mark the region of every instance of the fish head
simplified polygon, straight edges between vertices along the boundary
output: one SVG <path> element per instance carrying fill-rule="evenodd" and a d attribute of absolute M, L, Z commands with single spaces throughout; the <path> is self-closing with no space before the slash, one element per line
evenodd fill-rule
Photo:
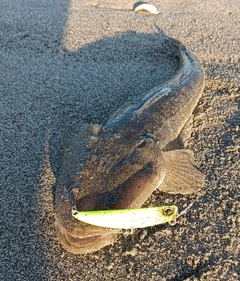
<path fill-rule="evenodd" d="M 75 185 L 70 189 L 66 187 L 67 191 L 64 195 L 63 187 L 61 193 L 56 202 L 56 225 L 60 240 L 67 250 L 74 253 L 87 253 L 95 251 L 113 242 L 121 229 L 115 229 L 99 227 L 81 222 L 71 216 L 71 209 L 73 204 L 78 211 L 121 209 L 141 207 L 154 190 L 156 189 L 163 179 L 165 174 L 165 165 L 159 148 L 157 143 L 150 135 L 132 136 L 116 132 L 112 133 L 103 131 L 96 136 L 90 135 L 87 147 L 88 152 L 80 171 L 75 177 Z M 71 167 L 71 160 L 67 159 L 66 165 Z"/>

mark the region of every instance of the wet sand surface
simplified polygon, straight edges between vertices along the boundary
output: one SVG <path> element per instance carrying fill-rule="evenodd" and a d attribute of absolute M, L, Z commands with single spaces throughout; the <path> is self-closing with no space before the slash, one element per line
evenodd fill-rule
<path fill-rule="evenodd" d="M 70 0 L 30 1 L 2 0 L 0 4 L 0 151 L 1 158 L 0 233 L 0 280 L 170 280 L 240 280 L 240 180 L 239 176 L 240 136 L 240 40 L 239 36 L 240 20 L 240 4 L 238 0 L 226 1 L 181 1 L 175 0 L 150 2 L 160 10 L 158 16 L 131 11 L 135 1 L 84 1 Z M 206 72 L 206 88 L 195 111 L 189 134 L 184 141 L 185 146 L 194 150 L 196 163 L 206 176 L 206 193 L 199 197 L 188 213 L 180 218 L 175 226 L 165 225 L 121 233 L 115 244 L 108 246 L 97 252 L 83 256 L 70 254 L 64 250 L 57 240 L 54 225 L 54 213 L 53 196 L 55 183 L 59 177 L 63 154 L 71 138 L 92 123 L 104 123 L 126 99 L 131 100 L 169 79 L 176 72 L 177 66 L 173 58 L 165 58 L 158 53 L 163 32 L 179 40 L 198 57 Z M 170 195 L 155 191 L 147 205 L 177 204 L 181 211 L 198 196 Z"/>

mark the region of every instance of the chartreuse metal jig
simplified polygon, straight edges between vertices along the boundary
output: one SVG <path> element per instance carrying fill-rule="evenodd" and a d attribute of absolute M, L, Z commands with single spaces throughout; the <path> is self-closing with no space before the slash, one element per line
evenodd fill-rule
<path fill-rule="evenodd" d="M 135 228 L 143 228 L 160 224 L 164 224 L 168 222 L 173 223 L 178 215 L 178 208 L 174 205 L 169 206 L 164 206 L 143 208 L 131 209 L 108 210 L 86 211 L 78 211 L 73 208 L 72 211 L 72 216 L 80 221 L 97 226 L 101 227 L 114 228 L 126 229 Z"/>

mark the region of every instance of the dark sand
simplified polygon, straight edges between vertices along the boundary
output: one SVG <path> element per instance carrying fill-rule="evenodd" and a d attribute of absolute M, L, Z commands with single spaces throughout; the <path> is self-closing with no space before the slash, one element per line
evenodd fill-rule
<path fill-rule="evenodd" d="M 1 159 L 0 232 L 0 280 L 150 280 L 178 281 L 183 280 L 240 280 L 240 181 L 239 174 L 240 164 L 233 165 L 239 161 L 240 149 L 240 4 L 239 0 L 188 1 L 151 1 L 158 7 L 159 15 L 137 14 L 131 10 L 135 1 L 110 1 L 48 0 L 1 0 L 0 5 L 0 152 Z M 156 26 L 170 36 L 182 41 L 201 61 L 206 71 L 206 88 L 194 115 L 190 138 L 185 139 L 185 145 L 194 150 L 196 162 L 207 178 L 206 194 L 199 198 L 187 214 L 181 217 L 175 226 L 160 226 L 123 233 L 114 245 L 105 248 L 98 252 L 84 256 L 75 256 L 65 251 L 56 239 L 52 194 L 55 182 L 59 175 L 63 153 L 70 138 L 91 123 L 105 122 L 125 100 L 144 93 L 172 76 L 176 69 L 175 61 L 164 61 L 157 53 L 160 38 Z M 196 196 L 167 195 L 156 191 L 148 202 L 156 204 L 175 203 L 180 209 L 187 206 Z"/>

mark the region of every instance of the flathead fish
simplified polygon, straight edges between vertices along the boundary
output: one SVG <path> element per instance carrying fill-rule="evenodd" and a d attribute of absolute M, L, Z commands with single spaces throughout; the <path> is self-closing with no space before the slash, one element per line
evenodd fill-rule
<path fill-rule="evenodd" d="M 137 208 L 141 207 L 157 187 L 162 192 L 186 194 L 196 192 L 204 186 L 204 175 L 194 167 L 192 160 L 192 152 L 184 149 L 168 150 L 168 145 L 178 137 L 190 117 L 202 94 L 204 86 L 204 72 L 199 62 L 191 52 L 187 50 L 179 41 L 166 37 L 164 45 L 173 55 L 178 58 L 180 66 L 175 76 L 165 84 L 155 88 L 148 93 L 138 102 L 119 111 L 103 126 L 94 125 L 81 137 L 77 136 L 73 141 L 72 149 L 67 152 L 63 162 L 62 175 L 56 187 L 55 206 L 56 224 L 59 240 L 68 251 L 77 254 L 83 254 L 93 252 L 115 241 L 120 229 L 99 227 L 82 222 L 72 216 L 71 209 L 73 205 L 80 211 Z"/>

